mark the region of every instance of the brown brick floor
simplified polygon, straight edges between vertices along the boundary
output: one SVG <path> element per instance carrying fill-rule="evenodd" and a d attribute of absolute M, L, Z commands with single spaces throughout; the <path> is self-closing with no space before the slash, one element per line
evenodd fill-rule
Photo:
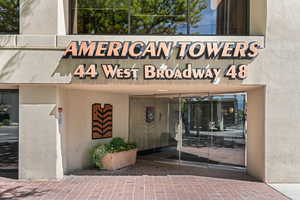
<path fill-rule="evenodd" d="M 67 176 L 61 181 L 49 181 L 45 182 L 31 181 L 19 181 L 8 179 L 0 178 L 0 200 L 22 199 L 47 200 L 53 199 L 62 200 L 70 199 L 68 200 L 112 200 L 116 199 L 123 200 L 200 200 L 226 200 L 235 200 L 239 199 L 244 200 L 281 200 L 288 199 L 265 184 L 257 181 L 241 172 L 225 171 L 213 169 L 161 164 L 146 161 L 139 161 L 135 166 L 113 172 L 90 170 L 78 171 Z"/>

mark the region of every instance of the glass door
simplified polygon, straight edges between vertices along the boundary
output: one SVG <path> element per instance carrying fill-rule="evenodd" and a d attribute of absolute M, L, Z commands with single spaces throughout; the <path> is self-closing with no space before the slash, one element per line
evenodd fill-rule
<path fill-rule="evenodd" d="M 246 94 L 243 93 L 218 95 L 209 95 L 208 93 L 193 97 L 181 97 L 179 101 L 180 102 L 181 122 L 181 141 L 179 141 L 180 149 L 180 160 L 205 164 L 210 164 L 227 165 L 245 167 L 245 155 L 246 133 L 245 129 L 246 117 Z"/>
<path fill-rule="evenodd" d="M 180 95 L 150 96 L 131 97 L 130 102 L 130 128 L 129 141 L 138 143 L 139 148 L 139 152 L 143 159 L 156 160 L 188 162 L 198 164 L 200 163 L 205 165 L 209 164 L 228 165 L 245 167 L 246 123 L 246 93 L 214 95 L 209 95 L 209 93 L 203 93 L 201 94 L 185 96 Z"/>
<path fill-rule="evenodd" d="M 204 163 L 209 163 L 209 153 L 210 141 L 211 143 L 209 124 L 211 116 L 210 107 L 209 97 L 208 93 L 193 97 L 181 97 L 181 104 L 182 138 L 182 146 L 180 150 L 180 157 L 181 161 L 197 162 Z"/>
<path fill-rule="evenodd" d="M 232 94 L 214 95 L 210 96 L 211 114 L 211 141 L 209 151 L 209 159 L 210 163 L 217 164 L 238 166 L 245 167 L 245 158 L 246 136 L 246 93 L 237 93 L 236 94 Z"/>
<path fill-rule="evenodd" d="M 178 143 L 180 134 L 178 131 L 178 127 L 180 126 L 179 113 L 180 108 L 179 99 L 171 96 L 138 96 L 130 98 L 130 126 L 129 141 L 137 143 L 139 150 L 139 159 L 156 161 L 160 160 L 179 161 L 179 150 L 180 146 Z"/>

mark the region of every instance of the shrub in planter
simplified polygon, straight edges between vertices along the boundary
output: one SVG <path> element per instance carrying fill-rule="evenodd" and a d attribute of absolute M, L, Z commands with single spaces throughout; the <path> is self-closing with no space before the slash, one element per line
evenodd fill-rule
<path fill-rule="evenodd" d="M 111 170 L 119 169 L 120 168 L 135 164 L 136 161 L 137 145 L 133 143 L 127 143 L 121 138 L 113 138 L 111 142 L 106 144 L 100 144 L 95 147 L 92 151 L 92 160 L 93 162 L 97 167 L 106 169 Z"/>

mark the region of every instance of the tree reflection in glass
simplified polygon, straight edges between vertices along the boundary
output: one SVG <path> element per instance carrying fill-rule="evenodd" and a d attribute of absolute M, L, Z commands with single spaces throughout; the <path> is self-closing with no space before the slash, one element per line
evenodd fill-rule
<path fill-rule="evenodd" d="M 187 34 L 187 24 L 188 6 L 190 6 L 193 11 L 194 19 L 201 19 L 201 11 L 206 7 L 205 0 L 201 0 L 196 2 L 192 5 L 188 5 L 187 0 L 152 0 L 148 1 L 140 0 L 132 0 L 131 26 L 131 33 L 134 34 Z M 193 23 L 194 20 L 190 22 Z"/>
<path fill-rule="evenodd" d="M 15 33 L 15 34 L 19 33 L 19 1 L 17 0 L 0 0 L 0 34 L 4 34 L 8 33 L 12 34 Z"/>
<path fill-rule="evenodd" d="M 223 35 L 230 34 L 245 35 L 247 31 L 247 5 L 248 0 L 72 0 L 72 29 L 71 33 L 88 34 L 149 34 L 184 35 L 188 34 L 201 35 Z"/>
<path fill-rule="evenodd" d="M 77 15 L 78 22 L 77 25 L 77 33 L 104 34 L 128 34 L 128 28 L 128 0 L 78 0 L 77 10 L 75 11 L 75 15 Z"/>

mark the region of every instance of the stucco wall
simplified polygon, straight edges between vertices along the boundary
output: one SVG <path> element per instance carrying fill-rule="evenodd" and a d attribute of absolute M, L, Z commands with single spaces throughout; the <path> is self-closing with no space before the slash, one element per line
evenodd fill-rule
<path fill-rule="evenodd" d="M 19 90 L 20 106 L 19 139 L 19 179 L 59 179 L 63 177 L 61 149 L 59 141 L 61 136 L 57 130 L 56 105 L 57 90 L 56 87 L 42 86 L 37 87 L 31 86 L 21 86 Z"/>
<path fill-rule="evenodd" d="M 58 0 L 20 0 L 20 33 L 23 34 L 47 34 L 45 35 L 57 34 L 58 24 L 57 26 L 58 20 L 57 21 L 58 13 Z"/>
<path fill-rule="evenodd" d="M 300 6 L 299 1 L 295 0 L 286 1 L 276 0 L 272 0 L 267 2 L 267 19 L 265 48 L 262 53 L 252 64 L 247 84 L 254 84 L 261 83 L 266 85 L 265 114 L 265 146 L 266 150 L 265 167 L 265 180 L 268 182 L 300 182 L 300 155 L 299 145 L 300 137 L 299 133 L 300 127 L 300 106 L 299 102 L 300 98 L 300 86 L 299 82 L 300 72 L 300 53 L 299 48 L 300 44 L 299 33 L 300 15 L 299 10 Z"/>
<path fill-rule="evenodd" d="M 261 180 L 265 180 L 265 152 L 266 154 L 265 147 L 265 116 L 265 87 L 258 88 L 248 91 L 247 96 L 248 97 L 247 104 L 247 170 L 249 174 Z"/>
<path fill-rule="evenodd" d="M 68 83 L 71 79 L 71 75 L 62 75 L 58 73 L 54 73 L 59 63 L 62 53 L 61 51 L 33 49 L 15 49 L 10 49 L 0 50 L 0 77 L 1 83 L 11 84 L 12 83 L 62 83 Z M 25 40 L 23 46 L 29 45 Z M 34 37 L 28 40 L 32 41 Z M 47 41 L 46 44 L 40 44 L 43 45 L 47 45 Z M 23 42 L 20 39 L 19 42 Z"/>
<path fill-rule="evenodd" d="M 300 137 L 299 133 L 300 129 L 300 86 L 299 82 L 300 72 L 300 49 L 299 51 L 300 44 L 299 33 L 300 15 L 299 11 L 300 5 L 298 0 L 282 1 L 277 0 L 274 2 L 268 2 L 268 19 L 267 40 L 270 45 L 266 56 L 270 56 L 271 59 L 267 59 L 266 64 L 273 67 L 272 77 L 268 87 L 266 105 L 266 124 L 267 128 L 266 133 L 266 173 L 268 182 L 300 182 L 300 175 L 299 171 L 300 167 L 300 152 L 299 145 Z"/>
<path fill-rule="evenodd" d="M 106 139 L 92 140 L 92 127 L 92 104 L 97 103 L 113 105 L 113 137 L 121 137 L 127 140 L 128 138 L 128 131 L 129 101 L 129 95 L 119 95 L 90 90 L 91 91 L 84 90 L 62 89 L 61 93 L 64 103 L 61 104 L 64 111 L 64 134 L 66 134 L 63 140 L 65 160 L 66 158 L 64 169 L 66 173 L 73 170 L 85 168 L 91 165 L 89 161 L 89 151 L 95 144 L 110 141 L 110 139 Z"/>

